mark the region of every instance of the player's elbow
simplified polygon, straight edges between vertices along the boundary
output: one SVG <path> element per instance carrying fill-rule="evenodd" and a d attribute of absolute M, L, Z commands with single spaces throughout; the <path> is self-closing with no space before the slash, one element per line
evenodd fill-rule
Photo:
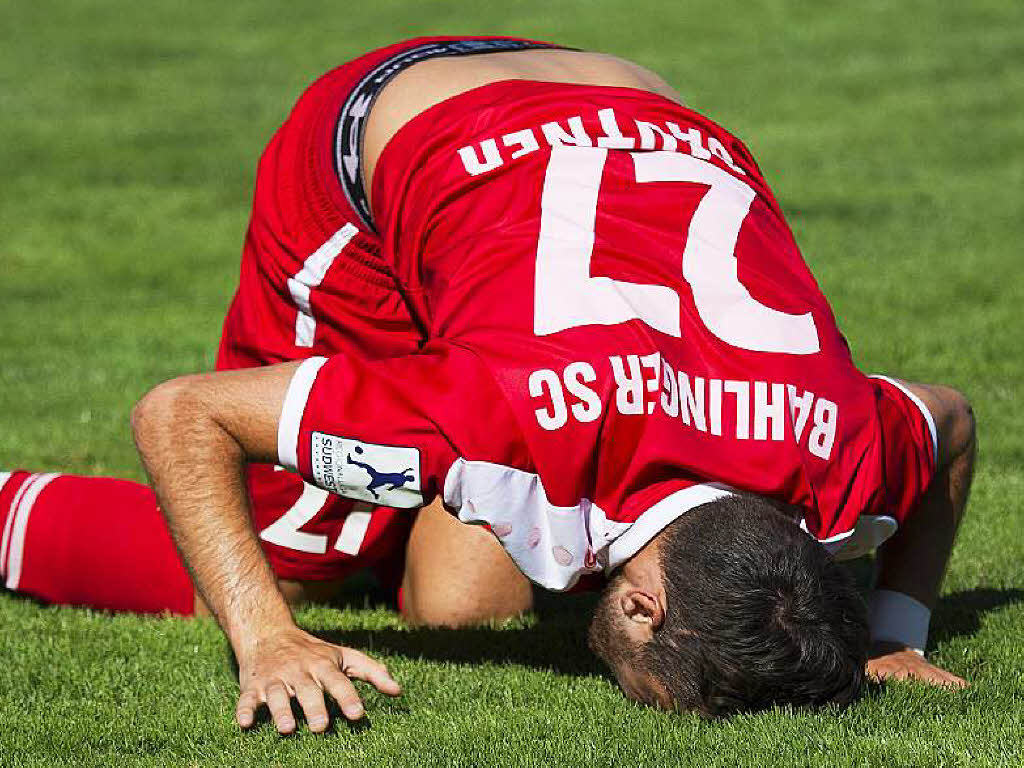
<path fill-rule="evenodd" d="M 183 425 L 195 420 L 201 410 L 201 401 L 197 393 L 194 377 L 185 376 L 170 380 L 159 384 L 144 395 L 133 408 L 131 416 L 131 426 L 136 445 L 143 454 L 162 437 L 180 430 Z"/>

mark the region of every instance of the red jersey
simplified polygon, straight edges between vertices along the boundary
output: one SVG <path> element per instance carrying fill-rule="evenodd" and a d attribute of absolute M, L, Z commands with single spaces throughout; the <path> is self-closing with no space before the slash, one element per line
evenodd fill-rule
<path fill-rule="evenodd" d="M 868 379 L 856 369 L 827 302 L 803 260 L 777 203 L 744 144 L 709 119 L 659 96 L 632 89 L 505 80 L 462 94 L 422 112 L 397 133 L 379 159 L 373 184 L 373 215 L 385 259 L 426 342 L 417 353 L 369 361 L 349 355 L 311 358 L 298 369 L 288 392 L 279 427 L 279 460 L 322 488 L 347 497 L 397 507 L 418 507 L 439 494 L 464 522 L 487 522 L 528 578 L 550 589 L 566 589 L 585 572 L 617 567 L 684 511 L 739 489 L 802 507 L 808 532 L 833 546 L 850 538 L 861 515 L 884 518 L 889 534 L 926 489 L 935 465 L 935 431 L 922 404 L 891 381 Z"/>

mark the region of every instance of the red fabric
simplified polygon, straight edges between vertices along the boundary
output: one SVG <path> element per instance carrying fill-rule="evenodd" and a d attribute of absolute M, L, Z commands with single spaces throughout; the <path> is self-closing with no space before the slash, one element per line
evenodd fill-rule
<path fill-rule="evenodd" d="M 360 226 L 358 216 L 347 203 L 333 170 L 334 129 L 338 110 L 351 89 L 366 72 L 387 57 L 416 43 L 411 42 L 381 49 L 328 72 L 305 91 L 280 129 L 276 132 L 259 161 L 251 216 L 243 250 L 238 289 L 225 319 L 217 364 L 218 369 L 251 367 L 298 359 L 317 354 L 356 353 L 381 357 L 416 351 L 422 339 L 397 289 L 390 269 L 380 256 L 380 237 Z M 309 296 L 316 327 L 312 347 L 295 345 L 298 309 L 289 289 L 289 280 L 299 273 L 306 259 L 348 223 L 359 230 Z"/>
<path fill-rule="evenodd" d="M 251 216 L 243 251 L 239 286 L 224 323 L 217 365 L 219 369 L 250 367 L 298 359 L 320 354 L 355 353 L 377 358 L 414 352 L 424 340 L 424 335 L 411 316 L 388 263 L 382 256 L 380 236 L 362 226 L 342 191 L 334 167 L 334 134 L 339 109 L 352 89 L 372 68 L 398 53 L 434 41 L 479 39 L 479 37 L 421 37 L 377 49 L 330 71 L 309 86 L 264 151 L 259 162 Z M 295 345 L 297 308 L 287 282 L 300 271 L 305 260 L 346 224 L 355 225 L 359 232 L 345 248 L 310 295 L 312 314 L 317 321 L 313 347 Z"/>
<path fill-rule="evenodd" d="M 406 543 L 414 518 L 410 511 L 370 506 L 304 486 L 301 477 L 268 465 L 252 465 L 249 469 L 248 483 L 251 497 L 253 524 L 272 569 L 278 578 L 299 581 L 341 580 L 364 568 L 371 568 L 387 589 L 400 580 L 404 565 Z M 303 494 L 320 494 L 309 496 L 312 516 L 304 523 L 289 528 L 302 535 L 305 545 L 318 551 L 304 551 L 288 544 L 295 535 L 284 533 L 283 545 L 269 540 L 267 529 L 287 515 L 294 517 Z M 358 553 L 354 555 L 336 548 L 350 514 L 364 510 L 370 513 L 369 522 L 361 538 L 357 537 Z"/>
<path fill-rule="evenodd" d="M 224 322 L 217 367 L 222 370 L 266 365 L 321 354 L 370 355 L 377 357 L 411 353 L 423 340 L 398 291 L 388 265 L 380 258 L 380 237 L 364 228 L 342 194 L 333 170 L 333 135 L 338 110 L 355 83 L 379 62 L 427 39 L 404 42 L 375 51 L 326 73 L 308 88 L 263 153 L 259 163 L 251 217 L 243 249 L 239 285 Z M 331 495 L 297 531 L 327 538 L 323 552 L 307 552 L 261 540 L 264 550 L 277 577 L 296 580 L 330 580 L 343 578 L 364 565 L 400 570 L 411 520 L 408 513 L 382 508 L 375 512 L 358 558 L 333 548 L 355 502 Z M 347 223 L 359 229 L 310 295 L 309 302 L 315 324 L 312 347 L 296 345 L 297 306 L 289 289 L 289 280 L 299 273 L 305 260 Z M 299 500 L 304 490 L 300 477 L 255 464 L 248 469 L 254 529 L 259 533 L 277 521 Z"/>
<path fill-rule="evenodd" d="M 901 525 L 929 485 L 935 472 L 933 439 L 929 426 L 918 407 L 908 399 L 900 389 L 881 379 L 871 379 L 876 389 L 878 411 L 881 424 L 881 439 L 883 443 L 885 490 L 884 507 Z"/>
<path fill-rule="evenodd" d="M 421 483 L 427 499 L 441 489 L 456 457 L 491 462 L 538 474 L 550 503 L 569 507 L 590 499 L 613 521 L 631 524 L 667 494 L 697 483 L 718 482 L 804 507 L 809 530 L 823 540 L 849 532 L 860 514 L 890 514 L 902 520 L 925 488 L 935 467 L 921 447 L 909 474 L 892 471 L 908 462 L 888 459 L 885 450 L 908 442 L 883 439 L 883 427 L 919 429 L 924 418 L 908 410 L 902 423 L 880 415 L 876 385 L 856 369 L 827 302 L 806 266 L 774 197 L 743 144 L 709 119 L 660 97 L 631 89 L 507 81 L 472 90 L 426 110 L 401 129 L 382 153 L 373 183 L 374 219 L 383 236 L 383 255 L 429 341 L 421 353 L 386 361 L 352 361 L 336 355 L 320 370 L 303 417 L 298 447 L 299 469 L 311 481 L 310 439 L 317 430 L 371 443 L 417 447 L 422 463 Z M 701 146 L 718 150 L 701 161 L 734 180 L 723 206 L 733 216 L 739 188 L 753 195 L 735 240 L 736 278 L 755 301 L 777 312 L 813 318 L 819 350 L 810 355 L 745 348 L 726 342 L 702 317 L 682 256 L 689 236 L 709 240 L 708 232 L 688 230 L 712 184 L 638 180 L 638 159 L 625 149 L 609 148 L 600 179 L 589 275 L 671 289 L 678 298 L 680 335 L 667 334 L 638 318 L 609 324 L 585 322 L 551 334 L 537 335 L 538 248 L 546 174 L 553 155 L 547 136 L 583 132 L 592 145 L 607 137 L 598 112 L 611 108 L 623 135 L 641 146 L 639 122 L 699 133 Z M 570 364 L 582 364 L 595 375 L 585 383 L 600 410 L 597 418 L 585 419 L 589 401 L 564 388 L 569 417 L 562 426 L 543 428 L 537 413 L 554 409 L 550 390 L 530 391 L 531 376 L 544 369 L 565 382 Z M 680 371 L 706 382 L 708 401 L 721 385 L 720 430 L 710 425 L 716 406 L 706 403 L 704 430 L 670 414 L 671 388 L 666 382 Z M 630 413 L 611 358 L 627 366 L 648 359 L 640 413 Z M 759 382 L 763 393 L 787 392 L 781 418 L 765 421 L 771 408 L 754 405 Z M 783 422 L 780 438 L 756 434 L 758 417 L 763 425 Z M 734 311 L 714 281 L 702 290 Z M 695 154 L 694 146 L 678 140 L 672 153 Z M 526 152 L 523 133 L 528 131 L 538 146 Z M 480 171 L 490 151 L 501 163 Z M 667 143 L 656 133 L 649 148 L 661 150 Z"/>
<path fill-rule="evenodd" d="M 310 433 L 318 429 L 381 443 L 416 446 L 421 450 L 424 489 L 437 494 L 455 457 L 483 459 L 538 473 L 552 502 L 569 506 L 584 498 L 597 501 L 613 520 L 631 522 L 669 491 L 697 482 L 718 481 L 804 505 L 812 533 L 824 538 L 849 530 L 859 513 L 887 513 L 903 520 L 934 472 L 925 422 L 904 396 L 884 383 L 868 383 L 854 368 L 827 304 L 803 262 L 775 200 L 744 145 L 704 117 L 655 96 L 627 89 L 507 82 L 466 93 L 424 112 L 398 133 L 380 159 L 374 185 L 375 219 L 383 238 L 361 227 L 338 186 L 332 157 L 336 110 L 358 78 L 386 57 L 426 40 L 414 40 L 381 49 L 329 72 L 306 91 L 261 158 L 237 293 L 227 314 L 217 365 L 221 369 L 257 366 L 322 354 L 333 358 L 320 374 L 303 421 L 298 457 L 307 478 Z M 636 320 L 609 326 L 585 325 L 542 337 L 534 336 L 534 277 L 544 176 L 551 154 L 540 126 L 553 121 L 565 134 L 576 116 L 588 136 L 602 135 L 596 110 L 613 107 L 624 136 L 640 140 L 635 120 L 701 131 L 704 144 L 717 139 L 742 173 L 715 156 L 709 162 L 755 188 L 757 196 L 742 225 L 736 250 L 740 280 L 760 302 L 784 312 L 813 314 L 823 349 L 815 356 L 756 353 L 725 345 L 703 324 L 679 268 L 688 225 L 706 190 L 699 185 L 659 182 L 637 185 L 628 152 L 612 148 L 604 170 L 596 215 L 592 275 L 673 288 L 680 298 L 682 338 L 671 338 Z M 192 590 L 148 488 L 127 481 L 62 476 L 43 489 L 28 516 L 19 589 L 49 601 L 124 610 L 192 612 Z M 662 394 L 645 391 L 643 414 L 619 414 L 609 357 L 656 354 L 675 371 L 710 379 L 787 383 L 838 404 L 839 425 L 828 460 L 808 452 L 808 427 L 798 442 L 793 424 L 799 419 L 788 405 L 783 442 L 738 439 L 734 398 L 724 395 L 721 436 L 694 430 L 656 405 Z M 293 532 L 322 538 L 321 551 L 310 552 L 261 540 L 276 575 L 288 579 L 337 579 L 365 566 L 400 575 L 410 513 L 378 506 L 354 556 L 334 548 L 356 503 L 332 494 Z M 541 429 L 535 412 L 551 408 L 549 393 L 530 394 L 530 374 L 546 368 L 562 378 L 568 363 L 588 362 L 598 375 L 589 385 L 601 402 L 601 418 Z M 297 308 L 289 283 L 309 256 L 348 223 L 359 229 L 308 297 L 315 328 L 311 346 L 296 345 Z M 306 490 L 298 476 L 255 465 L 249 471 L 254 527 L 259 534 L 293 512 Z M 491 140 L 503 164 L 471 176 L 458 150 L 469 147 L 480 158 Z M 6 515 L 27 474 L 19 473 L 0 492 L 0 515 Z M 505 139 L 527 129 L 539 139 L 538 150 L 510 157 L 524 146 Z M 567 408 L 584 403 L 565 391 Z"/>
<path fill-rule="evenodd" d="M 194 591 L 189 575 L 181 561 L 150 487 L 114 478 L 55 475 L 29 505 L 24 492 L 36 481 L 50 476 L 14 471 L 0 492 L 0 533 L 8 545 L 0 550 L 0 584 L 49 603 L 128 612 L 191 615 L 194 610 Z M 384 508 L 374 510 L 356 556 L 332 550 L 353 503 L 333 496 L 320 515 L 301 530 L 315 536 L 323 535 L 325 554 L 318 557 L 260 540 L 278 578 L 306 580 L 336 580 L 365 568 L 371 569 L 386 589 L 397 589 L 403 571 L 405 545 L 412 520 L 407 514 Z M 254 468 L 250 482 L 257 512 L 253 521 L 258 533 L 282 517 L 304 492 L 300 477 L 262 466 Z M 23 519 L 25 530 L 23 544 L 16 543 L 14 513 Z M 11 551 L 21 563 L 16 582 L 11 580 Z"/>
<path fill-rule="evenodd" d="M 191 615 L 194 609 L 194 592 L 190 578 L 179 557 L 151 490 L 146 486 L 125 480 L 59 475 L 42 488 L 32 504 L 13 505 L 19 490 L 40 476 L 17 471 L 0 493 L 0 524 L 5 528 L 14 511 L 25 521 L 23 548 L 16 552 L 13 531 L 0 563 L 9 588 L 53 604 L 85 606 L 106 610 Z M 12 574 L 13 558 L 21 553 L 20 575 Z"/>
<path fill-rule="evenodd" d="M 244 244 L 238 288 L 225 319 L 217 362 L 218 370 L 252 367 L 321 355 L 376 359 L 417 352 L 425 340 L 422 328 L 412 318 L 389 264 L 382 256 L 379 235 L 363 227 L 342 192 L 334 168 L 334 134 L 339 109 L 356 83 L 378 64 L 400 52 L 428 42 L 466 38 L 438 37 L 413 39 L 375 50 L 326 73 L 305 91 L 263 153 L 259 163 L 250 222 Z M 379 506 L 374 512 L 357 556 L 335 550 L 336 541 L 355 505 L 353 501 L 332 495 L 319 505 L 314 515 L 295 531 L 325 538 L 324 551 L 311 552 L 260 540 L 277 577 L 296 580 L 338 580 L 363 567 L 371 567 L 386 584 L 400 578 L 412 513 Z M 255 464 L 248 469 L 254 529 L 260 533 L 291 511 L 304 492 L 300 477 Z M 311 346 L 296 345 L 299 311 L 289 283 L 302 269 L 305 261 L 346 224 L 358 230 L 308 296 L 315 327 Z"/>

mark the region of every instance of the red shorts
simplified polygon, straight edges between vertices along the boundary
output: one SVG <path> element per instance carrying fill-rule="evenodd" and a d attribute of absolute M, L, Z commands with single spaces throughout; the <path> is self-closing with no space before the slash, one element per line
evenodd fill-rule
<path fill-rule="evenodd" d="M 884 499 L 882 507 L 901 526 L 917 506 L 931 483 L 937 469 L 938 439 L 934 418 L 922 401 L 904 385 L 889 377 L 873 376 L 877 389 L 877 406 L 882 429 L 884 472 Z"/>
<path fill-rule="evenodd" d="M 413 63 L 427 58 L 547 46 L 543 44 L 504 38 L 420 38 L 379 49 L 328 72 L 307 89 L 263 153 L 259 163 L 252 212 L 244 246 L 239 285 L 224 322 L 217 369 L 245 368 L 342 353 L 377 359 L 416 352 L 424 340 L 381 255 L 381 241 L 370 222 L 360 167 L 361 132 L 373 98 L 393 76 Z M 413 513 L 352 502 L 303 483 L 302 478 L 269 465 L 251 465 L 248 476 L 253 524 L 277 577 L 298 580 L 335 580 L 369 566 L 393 578 L 400 576 Z"/>

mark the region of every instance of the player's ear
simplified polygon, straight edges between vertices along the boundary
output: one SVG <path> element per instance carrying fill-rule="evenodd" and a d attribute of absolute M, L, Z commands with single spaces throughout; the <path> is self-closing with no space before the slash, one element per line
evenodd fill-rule
<path fill-rule="evenodd" d="M 638 624 L 646 626 L 652 632 L 660 628 L 665 618 L 665 609 L 657 595 L 646 590 L 635 588 L 627 591 L 621 595 L 619 602 L 620 608 L 627 619 Z"/>

